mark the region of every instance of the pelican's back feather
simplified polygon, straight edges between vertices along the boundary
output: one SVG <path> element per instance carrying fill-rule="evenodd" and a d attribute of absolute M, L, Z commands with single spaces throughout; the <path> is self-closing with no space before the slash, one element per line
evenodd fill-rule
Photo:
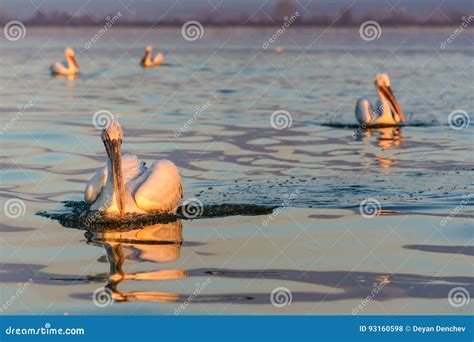
<path fill-rule="evenodd" d="M 160 53 L 157 53 L 153 60 L 153 64 L 155 65 L 159 65 L 163 63 L 164 59 L 164 57 L 163 53 L 159 52 Z"/>
<path fill-rule="evenodd" d="M 355 115 L 358 122 L 362 124 L 367 123 L 373 120 L 375 117 L 372 107 L 368 99 L 364 98 L 360 98 L 357 102 L 356 104 L 355 111 Z"/>
<path fill-rule="evenodd" d="M 149 212 L 157 211 L 162 212 L 175 212 L 177 208 L 179 201 L 182 197 L 182 190 L 181 181 L 178 169 L 171 161 L 165 160 L 161 160 L 153 163 L 150 167 L 140 178 L 140 182 L 135 189 L 133 197 L 139 209 Z"/>

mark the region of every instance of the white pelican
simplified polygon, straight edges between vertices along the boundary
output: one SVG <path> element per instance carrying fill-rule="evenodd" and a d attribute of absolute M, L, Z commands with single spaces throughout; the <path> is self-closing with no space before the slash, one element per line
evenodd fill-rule
<path fill-rule="evenodd" d="M 147 67 L 147 68 L 155 66 L 158 66 L 162 64 L 164 60 L 164 56 L 163 53 L 159 52 L 153 59 L 151 58 L 152 54 L 153 47 L 150 45 L 146 47 L 145 55 L 142 59 L 140 63 L 143 67 Z"/>
<path fill-rule="evenodd" d="M 377 74 L 374 80 L 375 87 L 379 95 L 380 99 L 377 103 L 377 107 L 375 112 L 368 99 L 362 98 L 357 101 L 355 109 L 355 116 L 359 123 L 367 125 L 368 127 L 373 126 L 394 126 L 407 121 L 390 87 L 390 80 L 388 74 Z M 390 106 L 390 103 L 393 108 L 393 112 Z"/>
<path fill-rule="evenodd" d="M 85 188 L 84 198 L 87 203 L 92 204 L 90 210 L 98 210 L 113 215 L 118 213 L 122 218 L 125 213 L 135 213 L 158 212 L 175 213 L 183 193 L 179 172 L 175 164 L 167 160 L 160 160 L 153 163 L 148 169 L 135 155 L 127 155 L 121 156 L 122 129 L 118 121 L 114 119 L 107 129 L 102 130 L 101 136 L 109 159 L 106 165 L 98 170 L 94 176 L 90 179 Z"/>
<path fill-rule="evenodd" d="M 80 69 L 76 61 L 74 52 L 72 48 L 66 48 L 65 51 L 65 56 L 67 63 L 67 67 L 66 67 L 62 64 L 57 62 L 51 65 L 50 69 L 52 74 L 55 75 L 64 75 L 69 76 L 74 75 L 80 72 Z"/>

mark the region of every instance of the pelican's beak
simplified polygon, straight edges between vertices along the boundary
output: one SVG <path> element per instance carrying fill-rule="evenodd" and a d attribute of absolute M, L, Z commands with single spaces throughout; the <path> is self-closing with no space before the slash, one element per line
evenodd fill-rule
<path fill-rule="evenodd" d="M 70 58 L 71 62 L 78 71 L 80 71 L 80 68 L 76 61 L 75 56 L 71 56 Z"/>
<path fill-rule="evenodd" d="M 379 86 L 380 91 L 387 97 L 391 104 L 394 110 L 399 117 L 402 123 L 405 123 L 406 121 L 405 117 L 393 93 L 390 86 Z"/>
<path fill-rule="evenodd" d="M 125 212 L 125 196 L 124 181 L 122 172 L 121 153 L 121 145 L 122 141 L 114 139 L 115 140 L 110 139 L 108 134 L 104 129 L 102 136 L 103 141 L 108 155 L 111 161 L 114 189 L 114 191 L 120 215 L 120 217 L 123 217 Z"/>

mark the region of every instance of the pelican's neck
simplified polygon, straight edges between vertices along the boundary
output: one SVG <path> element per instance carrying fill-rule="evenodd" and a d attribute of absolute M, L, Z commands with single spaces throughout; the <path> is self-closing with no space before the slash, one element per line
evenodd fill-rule
<path fill-rule="evenodd" d="M 381 90 L 377 87 L 377 91 L 382 105 L 383 110 L 380 116 L 380 118 L 384 118 L 382 119 L 393 121 L 392 113 L 391 110 L 390 103 L 387 98 Z"/>
<path fill-rule="evenodd" d="M 146 51 L 145 58 L 144 56 L 144 61 L 149 62 L 151 62 L 151 51 Z"/>
<path fill-rule="evenodd" d="M 104 192 L 108 197 L 106 202 L 108 207 L 117 207 L 116 202 L 115 196 L 116 196 L 114 184 L 113 175 L 112 163 L 110 159 L 109 159 L 107 163 L 107 168 L 108 170 L 107 175 L 107 179 L 105 187 Z"/>

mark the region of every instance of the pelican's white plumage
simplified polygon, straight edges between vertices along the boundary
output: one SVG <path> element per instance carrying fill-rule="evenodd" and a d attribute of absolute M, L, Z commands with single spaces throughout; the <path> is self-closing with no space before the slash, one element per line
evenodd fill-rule
<path fill-rule="evenodd" d="M 91 205 L 91 210 L 97 210 L 112 214 L 160 212 L 175 213 L 179 203 L 183 196 L 180 174 L 175 164 L 167 160 L 158 160 L 148 167 L 134 155 L 120 155 L 120 147 L 122 139 L 122 131 L 118 121 L 114 120 L 110 126 L 102 132 L 102 136 L 109 158 L 107 164 L 99 169 L 86 185 L 84 195 L 85 201 Z"/>
<path fill-rule="evenodd" d="M 68 76 L 75 75 L 80 72 L 80 69 L 75 58 L 74 50 L 70 48 L 66 48 L 65 51 L 65 56 L 67 63 L 67 67 L 62 64 L 58 62 L 52 64 L 50 68 L 51 73 L 54 75 L 63 75 Z"/>
<path fill-rule="evenodd" d="M 355 109 L 355 115 L 358 122 L 370 126 L 385 126 L 398 125 L 406 122 L 404 115 L 390 87 L 390 77 L 386 74 L 377 74 L 374 80 L 374 83 L 380 99 L 377 103 L 376 109 L 373 108 L 369 100 L 365 98 L 361 98 L 357 101 Z"/>

